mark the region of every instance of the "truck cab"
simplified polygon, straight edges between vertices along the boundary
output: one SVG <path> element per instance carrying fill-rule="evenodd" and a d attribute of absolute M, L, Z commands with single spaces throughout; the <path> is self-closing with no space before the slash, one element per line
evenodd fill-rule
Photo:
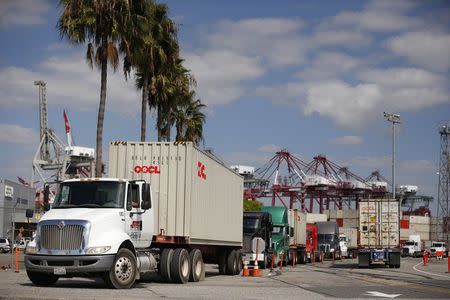
<path fill-rule="evenodd" d="M 325 257 L 331 258 L 334 254 L 335 257 L 340 257 L 341 253 L 340 252 L 339 230 L 336 221 L 329 221 L 327 222 L 318 222 L 316 223 L 318 230 L 318 247 L 320 252 L 324 253 Z"/>
<path fill-rule="evenodd" d="M 315 260 L 315 253 L 317 253 L 318 249 L 318 237 L 317 226 L 314 224 L 307 224 L 306 227 L 306 231 L 307 235 L 306 244 L 307 259 L 310 263 L 314 258 Z"/>
<path fill-rule="evenodd" d="M 264 269 L 268 266 L 268 262 L 271 258 L 273 251 L 271 247 L 272 243 L 272 233 L 273 227 L 271 214 L 267 212 L 244 212 L 243 219 L 243 250 L 242 248 L 243 259 L 249 261 L 250 264 L 254 264 L 256 260 L 260 268 Z M 257 237 L 263 241 L 264 241 L 264 251 L 260 251 L 261 253 L 257 254 L 256 249 L 252 249 L 252 245 Z M 261 250 L 262 245 L 259 245 L 259 250 Z"/>
<path fill-rule="evenodd" d="M 402 256 L 407 256 L 418 257 L 422 255 L 422 244 L 421 240 L 420 235 L 410 235 L 408 241 L 407 240 L 402 248 Z"/>
<path fill-rule="evenodd" d="M 348 249 L 348 239 L 346 235 L 344 234 L 340 234 L 339 236 L 339 240 L 341 253 L 343 257 L 347 257 L 349 256 Z"/>
<path fill-rule="evenodd" d="M 446 248 L 446 244 L 445 242 L 435 241 L 433 242 L 432 243 L 430 249 L 430 255 L 433 256 L 448 256 L 448 249 Z"/>
<path fill-rule="evenodd" d="M 272 246 L 275 256 L 275 262 L 277 265 L 282 258 L 284 265 L 290 260 L 290 254 L 289 247 L 291 234 L 293 234 L 289 227 L 288 218 L 288 210 L 283 207 L 273 207 L 265 206 L 261 208 L 262 212 L 270 213 L 272 220 L 273 225 L 272 236 Z"/>

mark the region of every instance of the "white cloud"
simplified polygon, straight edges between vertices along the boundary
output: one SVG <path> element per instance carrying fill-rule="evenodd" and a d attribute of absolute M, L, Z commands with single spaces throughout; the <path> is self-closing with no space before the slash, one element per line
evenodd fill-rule
<path fill-rule="evenodd" d="M 0 1 L 0 29 L 17 25 L 26 26 L 43 24 L 47 22 L 45 15 L 51 8 L 49 1 L 45 0 L 17 0 L 13 1 Z"/>
<path fill-rule="evenodd" d="M 373 84 L 360 84 L 355 86 L 351 86 L 344 82 L 340 81 L 332 81 L 313 84 L 308 88 L 306 102 L 304 105 L 304 114 L 318 113 L 319 115 L 331 117 L 340 127 L 357 129 L 364 125 L 373 118 L 373 113 L 381 99 L 381 94 L 379 88 Z"/>
<path fill-rule="evenodd" d="M 0 143 L 19 144 L 35 144 L 38 140 L 39 133 L 30 128 L 25 128 L 17 125 L 11 124 L 0 124 Z"/>
<path fill-rule="evenodd" d="M 292 65 L 298 65 L 304 62 L 305 55 L 310 43 L 301 33 L 303 23 L 300 19 L 277 18 L 258 18 L 256 19 L 245 19 L 237 21 L 224 20 L 218 23 L 214 30 L 206 36 L 209 47 L 216 49 L 226 49 L 251 57 L 258 57 L 272 67 L 282 67 Z"/>
<path fill-rule="evenodd" d="M 257 151 L 261 152 L 265 152 L 274 154 L 276 152 L 281 150 L 283 148 L 274 144 L 265 144 L 267 145 L 263 145 L 258 148 Z"/>
<path fill-rule="evenodd" d="M 450 34 L 446 33 L 426 32 L 411 32 L 392 38 L 387 41 L 387 47 L 393 52 L 398 55 L 406 57 L 410 63 L 432 69 L 433 70 L 445 72 L 449 70 L 450 66 Z"/>
<path fill-rule="evenodd" d="M 330 141 L 331 144 L 338 145 L 355 145 L 362 144 L 363 140 L 360 136 L 344 136 L 336 138 L 335 138 L 331 140 Z"/>
<path fill-rule="evenodd" d="M 354 30 L 349 30 L 329 28 L 327 29 L 322 29 L 316 33 L 312 41 L 317 46 L 341 46 L 352 49 L 357 48 L 365 47 L 369 46 L 372 42 L 372 38 L 368 35 Z"/>
<path fill-rule="evenodd" d="M 15 67 L 7 67 L 0 70 L 0 108 L 24 108 L 28 107 L 32 108 L 38 104 L 38 96 L 37 87 L 32 84 L 36 80 L 44 80 L 47 84 L 47 101 L 49 105 L 59 104 L 69 108 L 82 111 L 95 109 L 98 107 L 100 88 L 100 74 L 97 69 L 91 70 L 87 65 L 85 60 L 79 55 L 60 56 L 53 56 L 49 58 L 41 64 L 38 71 Z M 119 69 L 116 73 L 108 72 L 107 99 L 107 109 L 113 111 L 134 114 L 140 110 L 140 97 L 139 92 L 135 89 L 133 79 L 126 82 L 121 71 Z"/>
<path fill-rule="evenodd" d="M 359 67 L 364 64 L 363 60 L 359 58 L 345 54 L 336 52 L 320 52 L 308 68 L 306 68 L 300 72 L 297 73 L 296 76 L 305 80 L 319 80 L 330 79 L 335 78 L 339 76 L 353 71 Z"/>
<path fill-rule="evenodd" d="M 263 165 L 268 162 L 271 158 L 272 157 L 267 154 L 259 154 L 252 152 L 233 152 L 223 156 L 225 160 L 226 161 L 231 165 L 238 165 L 238 164 L 250 166 L 257 168 Z"/>
<path fill-rule="evenodd" d="M 188 53 L 184 54 L 186 61 L 186 67 L 191 70 L 197 81 L 197 87 L 199 96 L 202 101 L 209 106 L 221 105 L 230 103 L 240 97 L 244 92 L 241 83 L 242 81 L 255 79 L 263 75 L 265 71 L 261 65 L 259 59 L 245 56 L 239 54 L 228 50 L 210 50 L 205 52 L 193 53 Z"/>

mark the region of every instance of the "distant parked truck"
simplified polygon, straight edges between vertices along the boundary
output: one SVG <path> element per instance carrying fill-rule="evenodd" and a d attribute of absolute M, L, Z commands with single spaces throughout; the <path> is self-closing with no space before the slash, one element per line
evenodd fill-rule
<path fill-rule="evenodd" d="M 418 257 L 422 256 L 423 248 L 423 247 L 420 235 L 410 235 L 408 241 L 406 241 L 402 249 L 402 256 L 407 256 Z"/>
<path fill-rule="evenodd" d="M 399 221 L 399 202 L 395 199 L 365 199 L 359 201 L 360 243 L 360 247 L 358 258 L 358 263 L 359 267 L 369 267 L 373 264 L 385 264 L 386 266 L 400 268 Z"/>
<path fill-rule="evenodd" d="M 28 244 L 24 260 L 28 277 L 35 285 L 48 286 L 53 284 L 61 277 L 101 277 L 110 288 L 130 288 L 143 272 L 158 271 L 165 282 L 181 283 L 203 280 L 205 273 L 204 263 L 217 263 L 220 274 L 237 275 L 240 270 L 240 250 L 242 246 L 243 207 L 242 203 L 243 179 L 210 155 L 198 149 L 191 143 L 170 143 L 114 142 L 110 144 L 109 161 L 109 178 L 72 179 L 62 182 L 51 210 L 44 215 L 38 224 L 35 239 Z"/>
<path fill-rule="evenodd" d="M 272 233 L 273 227 L 271 214 L 267 212 L 244 212 L 243 225 L 243 244 L 242 253 L 243 259 L 247 261 L 251 266 L 258 262 L 258 267 L 262 269 L 267 268 L 273 253 L 272 244 Z M 263 242 L 259 243 L 256 243 L 256 238 Z M 259 249 L 255 249 L 257 245 Z"/>
<path fill-rule="evenodd" d="M 326 222 L 316 222 L 318 233 L 318 251 L 324 254 L 325 257 L 330 258 L 334 256 L 335 258 L 339 258 L 341 255 L 339 236 L 339 229 L 335 221 L 330 221 Z"/>
<path fill-rule="evenodd" d="M 358 229 L 356 228 L 343 227 L 339 227 L 339 232 L 340 246 L 341 252 L 343 257 L 352 258 L 353 258 L 357 257 L 359 248 L 358 245 Z"/>
<path fill-rule="evenodd" d="M 446 247 L 446 243 L 444 242 L 432 242 L 430 249 L 430 252 L 431 256 L 448 256 L 448 250 Z"/>

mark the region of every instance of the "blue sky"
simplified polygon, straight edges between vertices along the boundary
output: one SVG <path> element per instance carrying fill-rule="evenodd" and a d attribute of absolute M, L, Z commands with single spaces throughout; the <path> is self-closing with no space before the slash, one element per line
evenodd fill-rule
<path fill-rule="evenodd" d="M 179 37 L 183 56 L 198 82 L 197 94 L 208 105 L 205 129 L 205 146 L 212 149 L 228 163 L 260 166 L 267 162 L 277 149 L 286 148 L 308 163 L 316 154 L 323 154 L 364 178 L 377 168 L 387 178 L 391 178 L 391 126 L 383 118 L 383 111 L 399 113 L 403 119 L 397 133 L 398 168 L 397 183 L 419 185 L 419 193 L 437 197 L 437 173 L 439 154 L 439 126 L 450 119 L 449 79 L 450 57 L 450 9 L 447 1 L 174 1 L 167 1 L 171 15 L 179 25 Z M 0 152 L 0 178 L 15 179 L 17 175 L 29 179 L 31 172 L 31 160 L 38 143 L 38 92 L 32 81 L 40 79 L 46 81 L 50 126 L 64 139 L 63 109 L 68 112 L 77 145 L 95 147 L 95 139 L 100 75 L 97 70 L 90 70 L 84 59 L 85 47 L 72 45 L 60 38 L 55 28 L 59 12 L 55 1 L 41 0 L 0 1 Z M 112 140 L 139 140 L 140 95 L 132 81 L 126 82 L 119 70 L 109 74 L 107 106 L 104 131 L 104 149 L 107 154 L 107 143 Z M 153 113 L 147 140 L 155 138 Z"/>

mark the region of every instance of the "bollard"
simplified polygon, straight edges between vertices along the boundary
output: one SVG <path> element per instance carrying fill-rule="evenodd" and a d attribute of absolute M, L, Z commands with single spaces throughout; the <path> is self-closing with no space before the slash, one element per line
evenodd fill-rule
<path fill-rule="evenodd" d="M 447 255 L 448 268 L 447 273 L 450 273 L 450 253 L 448 254 Z"/>
<path fill-rule="evenodd" d="M 296 253 L 298 252 L 294 251 L 292 253 L 292 267 L 295 267 L 296 261 Z"/>
<path fill-rule="evenodd" d="M 281 253 L 280 265 L 279 269 L 282 270 L 284 255 L 284 253 Z"/>
<path fill-rule="evenodd" d="M 334 265 L 335 259 L 335 252 L 333 252 L 332 255 L 332 265 Z"/>
<path fill-rule="evenodd" d="M 19 255 L 19 251 L 18 246 L 16 246 L 15 251 L 15 273 L 18 273 L 19 271 L 19 265 L 18 261 Z"/>
<path fill-rule="evenodd" d="M 272 256 L 271 265 L 270 271 L 272 274 L 273 271 L 275 258 L 275 254 L 273 252 Z"/>
<path fill-rule="evenodd" d="M 322 250 L 320 254 L 321 260 L 322 265 L 324 262 L 324 253 Z"/>
<path fill-rule="evenodd" d="M 315 257 L 316 251 L 312 251 L 312 255 L 311 260 L 313 265 L 315 265 L 316 255 Z"/>

